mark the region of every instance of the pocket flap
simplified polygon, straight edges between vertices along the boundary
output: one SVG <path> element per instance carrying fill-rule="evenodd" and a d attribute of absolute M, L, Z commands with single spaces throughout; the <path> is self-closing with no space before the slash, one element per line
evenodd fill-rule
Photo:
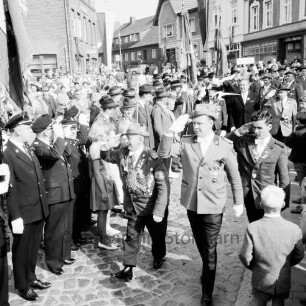
<path fill-rule="evenodd" d="M 48 189 L 51 188 L 60 187 L 61 185 L 61 183 L 56 181 L 50 181 L 48 182 L 47 180 L 46 184 L 46 188 Z"/>

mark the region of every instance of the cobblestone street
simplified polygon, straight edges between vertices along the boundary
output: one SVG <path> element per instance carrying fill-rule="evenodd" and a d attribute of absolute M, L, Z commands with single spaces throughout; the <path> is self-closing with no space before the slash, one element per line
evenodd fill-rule
<path fill-rule="evenodd" d="M 40 251 L 37 272 L 38 278 L 52 282 L 52 288 L 37 292 L 40 298 L 32 304 L 43 305 L 168 305 L 199 305 L 201 296 L 200 278 L 202 267 L 200 257 L 193 239 L 185 210 L 179 203 L 180 191 L 180 179 L 173 179 L 172 186 L 167 241 L 167 256 L 162 268 L 156 271 L 152 268 L 152 258 L 150 250 L 150 242 L 146 241 L 148 236 L 144 236 L 143 246 L 139 255 L 138 266 L 134 271 L 134 277 L 132 281 L 127 283 L 109 277 L 110 273 L 118 271 L 121 267 L 123 253 L 121 249 L 117 251 L 102 251 L 96 247 L 96 243 L 91 243 L 84 245 L 81 251 L 74 252 L 73 256 L 77 259 L 75 264 L 64 267 L 65 273 L 60 276 L 55 276 L 49 272 L 44 261 L 44 253 Z M 245 215 L 235 221 L 231 208 L 232 201 L 230 197 L 224 217 L 222 230 L 218 242 L 218 267 L 214 295 L 214 305 L 234 305 L 242 278 L 245 270 L 240 263 L 237 255 L 241 245 L 246 222 Z M 12 306 L 23 305 L 30 305 L 30 302 L 26 302 L 15 293 L 12 276 L 10 282 L 10 302 Z M 126 220 L 118 217 L 112 217 L 112 225 L 124 235 Z M 90 232 L 84 234 L 89 236 Z"/>

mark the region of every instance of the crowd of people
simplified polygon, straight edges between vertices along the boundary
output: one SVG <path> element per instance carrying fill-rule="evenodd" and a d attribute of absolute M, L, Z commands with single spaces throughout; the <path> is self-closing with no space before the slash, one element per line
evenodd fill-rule
<path fill-rule="evenodd" d="M 119 246 L 113 237 L 120 232 L 111 227 L 110 210 L 121 211 L 122 225 L 126 224 L 123 269 L 110 276 L 126 281 L 132 280 L 141 244 L 141 235 L 146 227 L 152 239 L 153 268 L 158 269 L 163 265 L 166 254 L 166 235 L 169 210 L 171 178 L 182 172 L 181 203 L 186 209 L 193 235 L 203 263 L 201 305 L 211 305 L 217 266 L 217 238 L 221 228 L 224 209 L 228 199 L 226 177 L 231 186 L 233 197 L 233 209 L 236 217 L 241 216 L 245 207 L 249 223 L 240 256 L 242 263 L 253 272 L 253 305 L 265 305 L 271 298 L 274 305 L 283 305 L 290 292 L 290 267 L 303 259 L 304 253 L 302 238 L 306 239 L 299 227 L 282 218 L 280 212 L 289 206 L 290 190 L 289 161 L 293 163 L 301 190 L 301 197 L 292 212 L 301 214 L 304 221 L 303 206 L 306 202 L 306 65 L 282 65 L 271 59 L 265 66 L 262 62 L 248 67 L 232 67 L 227 75 L 218 78 L 212 69 L 200 68 L 196 83 L 189 82 L 188 75 L 167 70 L 150 75 L 149 70 L 131 72 L 103 71 L 98 75 L 77 74 L 73 75 L 56 70 L 36 79 L 29 72 L 24 78 L 26 87 L 23 106 L 14 102 L 4 86 L 0 84 L 0 115 L 3 143 L 3 162 L 0 166 L 2 203 L 0 210 L 0 305 L 9 305 L 8 298 L 7 237 L 9 228 L 13 234 L 12 257 L 15 287 L 23 299 L 33 301 L 39 297 L 34 290 L 50 288 L 51 283 L 37 279 L 35 272 L 39 247 L 44 249 L 46 263 L 50 271 L 58 276 L 64 273 L 63 266 L 75 263 L 71 252 L 80 249 L 83 243 L 82 231 L 92 225 L 92 214 L 97 214 L 98 248 L 110 251 L 116 250 Z M 275 259 L 275 251 L 282 254 Z"/>

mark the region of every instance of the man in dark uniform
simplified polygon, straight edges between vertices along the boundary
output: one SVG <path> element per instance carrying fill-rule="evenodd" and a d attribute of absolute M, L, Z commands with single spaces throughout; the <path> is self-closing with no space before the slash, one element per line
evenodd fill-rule
<path fill-rule="evenodd" d="M 90 218 L 91 213 L 89 205 L 90 183 L 89 175 L 88 162 L 86 155 L 82 149 L 79 141 L 77 138 L 77 122 L 73 120 L 69 119 L 63 119 L 61 122 L 63 128 L 65 140 L 67 140 L 68 144 L 64 153 L 69 163 L 72 170 L 72 174 L 74 179 L 74 188 L 76 196 L 73 206 L 73 218 L 72 222 L 73 226 L 70 231 L 72 231 L 72 238 L 73 242 L 72 246 L 72 250 L 77 250 L 81 237 L 81 231 L 83 227 L 87 225 Z"/>
<path fill-rule="evenodd" d="M 128 147 L 117 150 L 109 150 L 114 147 L 111 143 L 102 145 L 101 158 L 108 162 L 114 163 L 118 165 L 122 177 L 124 193 L 124 208 L 127 213 L 128 219 L 126 238 L 124 242 L 124 259 L 123 261 L 124 269 L 112 275 L 117 278 L 126 280 L 127 281 L 132 279 L 133 275 L 132 269 L 136 266 L 137 258 L 141 243 L 141 234 L 146 225 L 152 240 L 152 253 L 154 258 L 153 267 L 156 269 L 160 268 L 163 262 L 163 258 L 166 254 L 166 250 L 164 226 L 160 223 L 165 219 L 165 211 L 169 201 L 169 182 L 163 160 L 158 158 L 157 153 L 144 146 L 144 137 L 148 137 L 148 133 L 145 128 L 134 122 L 128 129 L 126 135 L 128 139 Z"/>
<path fill-rule="evenodd" d="M 249 223 L 263 218 L 264 211 L 261 207 L 261 202 L 260 193 L 266 186 L 275 184 L 275 178 L 278 174 L 279 182 L 279 187 L 283 188 L 286 194 L 286 207 L 289 203 L 290 187 L 288 164 L 288 158 L 286 146 L 272 137 L 270 133 L 272 126 L 272 115 L 266 110 L 254 112 L 251 118 L 252 122 L 245 124 L 240 128 L 226 136 L 234 142 L 234 148 L 237 154 L 240 176 L 241 176 L 244 195 L 244 200 Z M 253 134 L 248 134 L 250 129 Z"/>
<path fill-rule="evenodd" d="M 8 266 L 7 257 L 8 247 L 9 241 L 6 232 L 6 219 L 7 221 L 6 210 L 7 208 L 3 200 L 2 195 L 6 194 L 8 191 L 10 176 L 9 168 L 6 164 L 2 163 L 0 166 L 0 178 L 1 176 L 0 185 L 0 197 L 1 195 L 0 204 L 0 305 L 5 306 L 9 306 L 8 299 Z"/>
<path fill-rule="evenodd" d="M 40 166 L 39 162 L 29 147 L 35 136 L 32 132 L 31 127 L 32 122 L 28 119 L 24 118 L 20 115 L 16 115 L 7 123 L 6 127 L 11 133 L 11 137 L 4 152 L 4 161 L 8 164 L 10 171 L 10 183 L 11 187 L 7 199 L 7 203 L 9 214 L 9 219 L 14 238 L 12 249 L 12 256 L 15 288 L 19 290 L 20 297 L 31 301 L 35 300 L 39 297 L 32 289 L 44 289 L 50 287 L 50 283 L 38 280 L 35 273 L 38 252 L 44 223 L 44 219 L 48 216 L 47 195 L 45 188 L 45 183 Z"/>
<path fill-rule="evenodd" d="M 72 171 L 64 154 L 68 141 L 64 140 L 63 130 L 60 124 L 56 123 L 52 124 L 52 118 L 48 115 L 41 115 L 33 124 L 32 129 L 36 134 L 36 139 L 33 144 L 33 149 L 41 164 L 43 175 L 46 181 L 47 197 L 47 201 L 49 206 L 50 214 L 46 221 L 44 237 L 46 258 L 47 265 L 52 273 L 59 275 L 64 272 L 62 268 L 64 264 L 71 264 L 75 262 L 71 257 L 71 232 L 69 232 L 69 218 L 72 218 L 71 210 L 72 202 L 75 197 L 74 191 Z"/>

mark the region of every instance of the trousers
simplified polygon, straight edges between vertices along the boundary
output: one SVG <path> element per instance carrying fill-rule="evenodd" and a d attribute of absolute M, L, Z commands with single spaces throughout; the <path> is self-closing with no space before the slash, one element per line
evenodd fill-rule
<path fill-rule="evenodd" d="M 6 242 L 4 236 L 4 221 L 3 221 L 0 216 L 0 305 L 3 306 L 7 306 L 9 305 L 8 300 L 9 299 L 8 292 L 8 268 L 7 253 L 7 249 Z"/>

